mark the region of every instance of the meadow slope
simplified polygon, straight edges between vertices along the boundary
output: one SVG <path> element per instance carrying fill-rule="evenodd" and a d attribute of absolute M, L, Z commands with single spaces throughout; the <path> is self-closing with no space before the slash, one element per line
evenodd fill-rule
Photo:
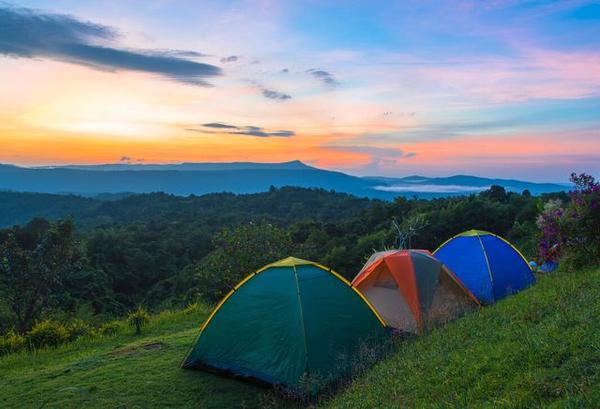
<path fill-rule="evenodd" d="M 543 278 L 532 288 L 423 336 L 402 342 L 392 355 L 361 376 L 334 396 L 322 398 L 317 406 L 330 408 L 461 407 L 600 407 L 600 269 L 574 273 L 563 272 Z M 90 340 L 81 340 L 71 345 L 30 354 L 17 354 L 0 358 L 0 408 L 252 408 L 297 407 L 301 404 L 276 398 L 273 392 L 250 384 L 197 371 L 179 369 L 179 363 L 197 334 L 199 325 L 210 311 L 200 307 L 192 311 L 163 313 L 154 319 L 143 335 L 138 337 L 127 330 L 116 336 Z"/>
<path fill-rule="evenodd" d="M 552 276 L 543 277 L 531 288 L 437 330 L 426 336 L 403 343 L 394 354 L 357 380 L 345 391 L 334 397 L 328 404 L 328 408 L 381 408 L 404 407 L 435 408 L 494 407 L 527 408 L 544 407 L 567 408 L 600 408 L 600 269 L 588 271 L 573 273 L 562 272 Z"/>

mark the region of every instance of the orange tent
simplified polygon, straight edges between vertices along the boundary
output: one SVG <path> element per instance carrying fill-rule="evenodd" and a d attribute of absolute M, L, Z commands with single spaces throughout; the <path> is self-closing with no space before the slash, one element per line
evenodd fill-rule
<path fill-rule="evenodd" d="M 381 315 L 388 325 L 406 332 L 419 333 L 437 323 L 446 322 L 459 316 L 479 305 L 478 301 L 452 272 L 425 250 L 392 250 L 373 254 L 362 269 L 353 280 L 352 285 L 360 290 Z"/>

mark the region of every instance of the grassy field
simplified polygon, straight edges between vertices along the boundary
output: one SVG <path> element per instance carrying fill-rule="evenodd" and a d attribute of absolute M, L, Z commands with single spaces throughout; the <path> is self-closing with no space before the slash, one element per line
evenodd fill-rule
<path fill-rule="evenodd" d="M 365 376 L 358 379 L 345 391 L 334 397 L 328 404 L 328 408 L 416 407 L 422 408 L 447 407 L 533 408 L 540 407 L 571 408 L 600 408 L 600 270 L 574 273 L 560 273 L 540 279 L 534 287 L 435 331 L 427 336 L 405 342 L 391 357 L 379 364 Z"/>
<path fill-rule="evenodd" d="M 393 354 L 333 396 L 322 398 L 317 406 L 331 408 L 458 407 L 549 407 L 564 408 L 600 407 L 600 269 L 576 273 L 561 273 L 543 278 L 532 288 L 420 338 L 414 338 L 401 343 Z M 206 309 L 200 308 L 190 313 L 178 312 L 160 314 L 140 337 L 131 332 L 94 340 L 82 340 L 72 345 L 30 354 L 19 354 L 0 358 L 0 408 L 263 408 L 303 406 L 298 403 L 276 398 L 273 392 L 250 384 L 197 371 L 179 369 L 179 364 L 197 334 L 199 325 L 208 314 Z"/>
<path fill-rule="evenodd" d="M 266 390 L 246 383 L 193 370 L 181 370 L 179 365 L 197 335 L 199 326 L 209 313 L 206 309 L 200 308 L 189 314 L 179 312 L 162 314 L 139 336 L 133 335 L 133 330 L 121 335 L 94 340 L 83 340 L 71 345 L 32 354 L 21 354 L 0 358 L 0 408 L 152 408 L 236 408 L 269 406 L 273 395 Z"/>

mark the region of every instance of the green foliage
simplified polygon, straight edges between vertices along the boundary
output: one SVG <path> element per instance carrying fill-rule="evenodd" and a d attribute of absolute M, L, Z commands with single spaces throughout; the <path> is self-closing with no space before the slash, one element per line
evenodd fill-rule
<path fill-rule="evenodd" d="M 11 330 L 4 335 L 0 335 L 0 356 L 11 353 L 14 353 L 22 350 L 27 346 L 27 342 L 25 337 L 17 333 L 13 330 Z"/>
<path fill-rule="evenodd" d="M 197 287 L 200 294 L 206 299 L 214 302 L 219 300 L 234 286 L 242 279 L 250 273 L 269 263 L 290 255 L 292 248 L 292 243 L 288 233 L 282 229 L 267 223 L 248 223 L 233 229 L 224 229 L 215 236 L 214 243 L 215 249 L 201 260 L 195 269 Z"/>
<path fill-rule="evenodd" d="M 183 313 L 187 315 L 188 314 L 192 314 L 198 311 L 200 307 L 200 306 L 197 302 L 195 303 L 191 303 L 186 306 L 183 310 Z"/>
<path fill-rule="evenodd" d="M 82 256 L 74 235 L 74 224 L 70 219 L 51 224 L 39 219 L 35 219 L 22 228 L 18 226 L 3 232 L 4 238 L 0 243 L 0 291 L 16 319 L 15 324 L 20 333 L 24 333 L 31 327 L 33 322 L 41 317 L 42 312 L 47 308 L 68 307 L 70 296 L 66 284 L 73 273 L 81 268 Z"/>
<path fill-rule="evenodd" d="M 407 235 L 406 245 L 432 250 L 452 235 L 473 228 L 489 230 L 511 239 L 529 257 L 535 254 L 535 220 L 543 203 L 553 196 L 539 198 L 509 192 L 495 188 L 477 195 L 430 200 L 398 199 L 392 202 L 363 199 L 321 190 L 289 187 L 248 195 L 219 194 L 183 197 L 161 194 L 135 195 L 109 202 L 77 201 L 86 211 L 76 212 L 77 236 L 70 221 L 49 222 L 38 218 L 23 226 L 0 230 L 0 335 L 13 328 L 24 334 L 37 321 L 52 317 L 66 323 L 77 317 L 96 325 L 124 316 L 138 305 L 142 304 L 156 311 L 174 307 L 181 308 L 198 300 L 216 302 L 246 275 L 268 263 L 290 255 L 316 261 L 331 267 L 350 280 L 374 251 L 398 246 L 398 234 L 392 224 L 393 219 Z M 34 200 L 36 195 L 23 195 L 26 201 Z M 8 195 L 8 200 L 16 200 L 20 195 Z M 52 200 L 53 196 L 41 195 L 44 200 Z"/>
<path fill-rule="evenodd" d="M 74 341 L 81 337 L 89 334 L 92 332 L 92 328 L 89 324 L 84 321 L 80 319 L 76 319 L 69 324 L 68 323 L 67 329 L 69 333 L 69 341 Z"/>
<path fill-rule="evenodd" d="M 150 321 L 150 316 L 148 312 L 140 305 L 133 311 L 128 314 L 128 322 L 131 327 L 135 328 L 136 335 L 140 335 L 142 332 L 142 328 Z"/>
<path fill-rule="evenodd" d="M 27 334 L 27 340 L 31 346 L 38 349 L 41 348 L 60 345 L 69 341 L 70 337 L 69 329 L 64 325 L 58 322 L 48 319 L 35 325 Z"/>
<path fill-rule="evenodd" d="M 98 328 L 97 333 L 106 336 L 112 336 L 117 334 L 123 330 L 123 326 L 121 322 L 119 321 L 111 321 L 113 322 L 108 322 L 103 324 Z"/>

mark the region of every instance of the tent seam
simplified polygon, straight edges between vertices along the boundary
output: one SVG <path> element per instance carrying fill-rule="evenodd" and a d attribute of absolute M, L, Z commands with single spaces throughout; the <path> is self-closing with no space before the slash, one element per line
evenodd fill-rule
<path fill-rule="evenodd" d="M 305 371 L 308 377 L 310 373 L 309 361 L 308 344 L 306 326 L 304 317 L 302 299 L 300 291 L 298 274 L 297 272 L 296 265 L 293 265 L 294 277 L 295 277 L 297 292 L 298 306 L 300 314 L 300 320 L 302 325 L 303 337 L 306 361 L 305 366 Z"/>
<path fill-rule="evenodd" d="M 420 297 L 417 284 L 416 272 L 414 263 L 410 254 L 409 253 L 408 260 L 412 268 L 411 267 L 413 277 L 414 289 L 416 299 L 417 303 L 418 313 L 418 320 L 417 324 L 419 328 L 419 332 L 422 333 L 424 332 L 423 320 L 423 316 Z M 388 267 L 389 270 L 389 264 Z"/>
<path fill-rule="evenodd" d="M 483 243 L 479 234 L 477 234 L 477 237 L 480 243 L 480 245 L 484 254 L 486 264 L 491 282 L 491 292 L 492 298 L 495 303 L 496 299 L 494 288 L 494 283 L 493 272 L 490 265 L 488 256 L 487 251 Z"/>

